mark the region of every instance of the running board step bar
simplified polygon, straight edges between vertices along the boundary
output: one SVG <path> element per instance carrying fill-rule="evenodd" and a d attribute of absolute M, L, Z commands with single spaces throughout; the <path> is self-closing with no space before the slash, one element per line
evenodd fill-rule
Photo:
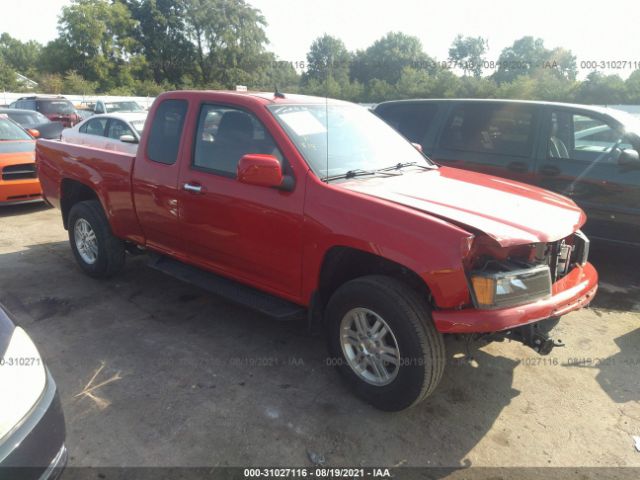
<path fill-rule="evenodd" d="M 148 265 L 152 268 L 183 281 L 194 285 L 234 303 L 244 306 L 279 320 L 291 320 L 304 319 L 307 313 L 306 308 L 253 288 L 162 255 L 151 254 Z"/>

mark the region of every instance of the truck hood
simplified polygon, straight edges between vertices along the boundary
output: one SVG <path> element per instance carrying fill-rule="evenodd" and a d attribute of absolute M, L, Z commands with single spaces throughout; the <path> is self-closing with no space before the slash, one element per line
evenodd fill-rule
<path fill-rule="evenodd" d="M 571 199 L 540 188 L 506 179 L 447 167 L 431 170 L 407 171 L 402 175 L 391 177 L 359 177 L 340 184 L 343 188 L 403 205 L 433 215 L 469 229 L 483 232 L 504 247 L 519 244 L 556 241 L 569 235 L 581 227 L 587 219 L 584 213 Z"/>

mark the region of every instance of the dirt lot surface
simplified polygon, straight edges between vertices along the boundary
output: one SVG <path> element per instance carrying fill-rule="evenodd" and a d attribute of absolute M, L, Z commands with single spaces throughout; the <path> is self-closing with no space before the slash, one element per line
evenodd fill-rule
<path fill-rule="evenodd" d="M 449 362 L 444 379 L 433 396 L 414 409 L 394 414 L 377 411 L 353 397 L 326 361 L 323 340 L 308 334 L 305 324 L 276 322 L 146 267 L 144 256 L 129 258 L 123 275 L 108 281 L 95 281 L 83 275 L 75 265 L 58 212 L 40 205 L 4 208 L 0 212 L 0 299 L 35 340 L 58 385 L 66 416 L 70 466 L 183 466 L 312 465 L 310 457 L 330 465 L 477 466 L 640 466 L 640 453 L 634 447 L 632 435 L 640 435 L 640 253 L 617 248 L 595 247 L 591 259 L 601 273 L 601 289 L 592 308 L 565 316 L 556 330 L 566 345 L 543 358 L 517 343 L 495 343 L 472 351 L 475 362 L 453 357 L 465 351 L 463 342 L 447 339 Z"/>

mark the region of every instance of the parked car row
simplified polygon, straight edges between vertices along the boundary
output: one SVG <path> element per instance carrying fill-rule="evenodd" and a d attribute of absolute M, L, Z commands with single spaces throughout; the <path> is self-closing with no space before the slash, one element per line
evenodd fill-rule
<path fill-rule="evenodd" d="M 13 107 L 0 109 L 0 205 L 37 202 L 42 200 L 40 187 L 35 168 L 35 138 L 55 139 L 101 149 L 123 152 L 135 155 L 146 117 L 146 111 L 116 113 L 95 115 L 70 127 L 64 128 L 65 122 L 60 121 L 60 115 L 51 115 L 57 120 L 53 121 L 35 109 L 18 109 L 17 105 L 37 108 L 50 112 L 54 109 L 51 105 L 44 107 L 46 100 L 39 97 L 30 97 L 14 102 Z M 50 100 L 55 104 L 64 101 L 57 98 Z"/>
<path fill-rule="evenodd" d="M 78 115 L 74 106 L 69 100 L 61 96 L 27 96 L 19 99 L 9 105 L 10 108 L 35 111 L 42 114 L 51 120 L 60 122 L 65 127 L 69 127 L 74 125 L 80 121 L 80 116 Z"/>

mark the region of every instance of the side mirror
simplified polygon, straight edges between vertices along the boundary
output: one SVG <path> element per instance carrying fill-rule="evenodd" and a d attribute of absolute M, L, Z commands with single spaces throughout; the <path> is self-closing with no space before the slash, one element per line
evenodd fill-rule
<path fill-rule="evenodd" d="M 133 136 L 134 135 L 130 135 L 126 134 L 128 135 L 123 135 L 119 137 L 119 140 L 124 143 L 138 144 L 138 139 Z"/>
<path fill-rule="evenodd" d="M 240 159 L 237 169 L 237 178 L 239 182 L 254 185 L 268 187 L 282 187 L 285 180 L 279 160 L 274 155 L 258 154 L 247 154 Z"/>
<path fill-rule="evenodd" d="M 39 130 L 35 129 L 27 129 L 27 131 L 31 136 L 35 138 L 39 138 L 40 137 L 40 133 Z"/>
<path fill-rule="evenodd" d="M 623 149 L 620 153 L 617 160 L 619 165 L 623 167 L 640 168 L 640 155 L 637 150 L 629 149 Z"/>

